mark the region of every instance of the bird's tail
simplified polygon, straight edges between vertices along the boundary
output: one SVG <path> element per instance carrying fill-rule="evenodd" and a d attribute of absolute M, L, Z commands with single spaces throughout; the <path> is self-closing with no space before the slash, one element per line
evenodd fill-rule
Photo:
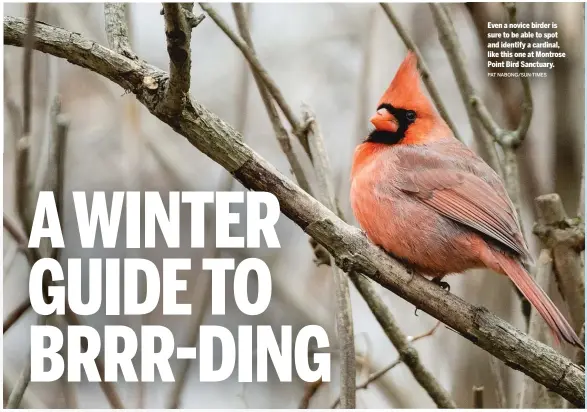
<path fill-rule="evenodd" d="M 557 342 L 564 340 L 584 350 L 584 344 L 579 338 L 571 326 L 552 301 L 528 273 L 519 262 L 505 255 L 495 253 L 494 255 L 501 270 L 500 271 L 508 276 L 532 305 L 540 314 L 551 330 Z"/>

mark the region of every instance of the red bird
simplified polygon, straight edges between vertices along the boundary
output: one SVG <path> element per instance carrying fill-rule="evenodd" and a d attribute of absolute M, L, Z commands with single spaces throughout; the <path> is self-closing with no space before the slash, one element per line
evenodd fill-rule
<path fill-rule="evenodd" d="M 438 282 L 447 274 L 461 272 L 473 268 L 487 268 L 508 276 L 545 320 L 556 338 L 583 348 L 583 344 L 567 321 L 543 290 L 537 285 L 524 267 L 524 262 L 532 260 L 521 231 L 515 210 L 500 178 L 484 161 L 454 137 L 451 131 L 421 89 L 416 56 L 410 52 L 399 68 L 391 84 L 379 102 L 376 114 L 370 119 L 375 128 L 355 150 L 351 174 L 351 203 L 356 219 L 371 241 L 383 248 L 388 253 Z"/>

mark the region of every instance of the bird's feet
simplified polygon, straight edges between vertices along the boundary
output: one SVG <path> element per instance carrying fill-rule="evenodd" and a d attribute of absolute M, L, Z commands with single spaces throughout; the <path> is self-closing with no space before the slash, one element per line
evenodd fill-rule
<path fill-rule="evenodd" d="M 442 288 L 442 289 L 447 291 L 450 292 L 450 286 L 447 282 L 443 281 L 442 282 L 442 277 L 432 278 L 431 282 L 436 284 Z"/>

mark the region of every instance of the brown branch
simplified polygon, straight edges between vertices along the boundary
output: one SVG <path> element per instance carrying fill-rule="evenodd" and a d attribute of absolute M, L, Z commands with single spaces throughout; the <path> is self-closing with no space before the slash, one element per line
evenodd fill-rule
<path fill-rule="evenodd" d="M 314 382 L 306 383 L 305 388 L 304 394 L 298 406 L 298 409 L 308 409 L 309 407 L 310 401 L 315 394 L 323 383 L 321 378 Z"/>
<path fill-rule="evenodd" d="M 495 392 L 497 407 L 499 409 L 507 408 L 507 399 L 503 379 L 501 375 L 500 366 L 496 357 L 490 357 L 489 364 L 490 362 L 490 371 L 492 376 L 495 380 Z"/>
<path fill-rule="evenodd" d="M 281 110 L 292 127 L 294 135 L 298 136 L 307 153 L 309 149 L 304 138 L 305 132 L 304 128 L 291 108 L 287 103 L 283 95 L 273 79 L 272 79 L 259 60 L 254 52 L 241 37 L 237 35 L 214 9 L 209 3 L 199 3 L 200 6 L 216 24 L 230 39 L 235 45 L 240 50 L 251 66 L 253 71 L 262 79 L 265 86 Z"/>
<path fill-rule="evenodd" d="M 104 3 L 104 10 L 105 26 L 108 44 L 111 49 L 133 60 L 137 60 L 138 56 L 133 52 L 130 44 L 129 37 L 128 27 L 126 19 L 126 11 L 130 4 L 124 3 Z"/>
<path fill-rule="evenodd" d="M 190 46 L 192 29 L 198 25 L 204 18 L 203 14 L 197 17 L 192 14 L 193 7 L 193 3 L 163 3 L 163 11 L 165 23 L 165 31 L 167 42 L 167 49 L 170 59 L 170 78 L 165 93 L 165 98 L 163 103 L 171 113 L 176 113 L 180 111 L 189 95 L 190 83 L 191 57 L 191 51 Z"/>
<path fill-rule="evenodd" d="M 380 378 L 392 369 L 405 361 L 401 355 L 394 361 L 385 367 L 375 372 L 370 374 L 361 384 L 357 385 L 356 390 L 367 389 L 368 385 L 372 383 Z M 439 321 L 431 330 L 415 337 L 408 338 L 409 343 L 414 343 L 421 339 L 432 336 L 440 324 Z M 335 408 L 339 405 L 340 401 L 340 396 L 331 404 L 331 409 Z M 454 409 L 454 402 L 452 407 Z"/>
<path fill-rule="evenodd" d="M 585 372 L 554 350 L 522 333 L 484 308 L 471 305 L 419 276 L 415 276 L 373 244 L 356 228 L 346 224 L 332 212 L 301 189 L 245 144 L 240 134 L 192 98 L 179 115 L 172 117 L 159 107 L 162 96 L 160 92 L 167 74 L 145 63 L 133 61 L 75 33 L 40 23 L 35 30 L 35 48 L 100 74 L 135 94 L 138 100 L 154 115 L 184 137 L 194 146 L 230 172 L 249 189 L 272 192 L 279 200 L 282 212 L 326 248 L 335 258 L 337 265 L 346 271 L 357 271 L 372 279 L 439 320 L 478 346 L 563 396 L 578 407 L 584 407 Z M 4 44 L 22 47 L 25 34 L 25 19 L 6 16 L 4 20 Z"/>
<path fill-rule="evenodd" d="M 31 380 L 31 372 L 30 351 L 29 347 L 29 355 L 24 368 L 22 369 L 18 379 L 8 398 L 6 405 L 6 409 L 17 409 L 20 405 L 23 400 L 26 390 Z M 39 314 L 38 319 L 38 324 L 41 325 L 45 324 L 47 317 Z"/>
<path fill-rule="evenodd" d="M 260 71 L 247 58 L 258 89 L 273 128 L 274 132 L 282 150 L 286 156 L 296 180 L 302 189 L 310 193 L 310 186 L 300 162 L 293 149 L 291 138 L 282 123 L 276 108 L 268 91 L 269 90 Z M 240 34 L 252 56 L 256 58 L 254 47 L 244 9 L 242 3 L 233 3 L 233 9 Z M 211 19 L 221 18 L 212 9 L 205 9 L 208 13 L 212 12 Z M 281 94 L 275 85 L 273 86 Z M 225 22 L 221 22 L 220 24 L 226 24 Z"/>
<path fill-rule="evenodd" d="M 423 365 L 415 348 L 410 344 L 418 339 L 410 340 L 401 330 L 397 324 L 391 310 L 386 306 L 378 295 L 370 280 L 359 274 L 352 272 L 349 275 L 353 283 L 361 293 L 386 335 L 390 340 L 398 352 L 401 359 L 410 370 L 416 380 L 440 408 L 455 408 L 456 406 L 449 393 L 440 384 L 429 370 Z M 416 307 L 420 307 L 417 303 Z"/>
<path fill-rule="evenodd" d="M 69 122 L 65 116 L 61 113 L 61 102 L 58 95 L 55 99 L 51 108 L 51 129 L 48 168 L 45 177 L 44 190 L 53 192 L 54 194 L 57 211 L 61 221 L 63 221 L 64 183 L 65 179 L 65 167 L 67 140 L 67 136 L 69 128 Z M 49 255 L 54 259 L 59 260 L 61 248 L 50 248 Z"/>
<path fill-rule="evenodd" d="M 559 289 L 568 307 L 572 326 L 574 330 L 578 333 L 585 321 L 585 290 L 584 269 L 581 262 L 580 250 L 584 248 L 585 234 L 582 219 L 568 219 L 565 209 L 558 194 L 549 194 L 537 197 L 535 201 L 538 221 L 533 232 L 538 235 L 545 247 L 551 250 Z"/>
<path fill-rule="evenodd" d="M 31 134 L 32 96 L 32 75 L 33 53 L 35 38 L 35 21 L 38 7 L 38 3 L 29 3 L 27 6 L 27 18 L 26 35 L 24 39 L 23 72 L 23 122 L 22 135 L 17 142 L 16 153 L 16 203 L 17 213 L 24 227 L 26 232 L 30 231 L 31 219 L 28 208 L 32 185 L 29 179 L 29 157 Z"/>
<path fill-rule="evenodd" d="M 458 140 L 463 141 L 454 123 L 451 119 L 445 106 L 438 90 L 432 78 L 431 73 L 419 49 L 397 16 L 393 11 L 390 5 L 386 3 L 380 3 L 381 7 L 403 42 L 409 50 L 413 51 L 417 58 L 418 62 L 418 67 L 423 81 L 439 113 L 452 131 L 454 135 Z"/>
<path fill-rule="evenodd" d="M 446 6 L 442 4 L 430 4 L 431 9 L 438 32 L 439 39 L 448 57 L 472 126 L 478 121 L 485 127 L 486 134 L 481 130 L 478 137 L 484 144 L 489 157 L 489 165 L 504 179 L 505 187 L 516 211 L 517 221 L 522 235 L 526 239 L 521 211 L 519 170 L 516 154 L 516 150 L 525 138 L 532 115 L 532 100 L 528 77 L 521 77 L 524 91 L 523 110 L 519 125 L 515 131 L 511 131 L 501 128 L 493 118 L 484 103 L 475 90 L 466 69 L 464 54 Z M 515 7 L 508 3 L 507 7 L 510 23 L 516 23 Z M 522 302 L 522 312 L 526 313 L 523 307 L 528 307 L 527 300 L 516 287 L 516 292 Z M 495 147 L 495 142 L 501 146 L 504 156 L 503 161 L 500 160 Z M 518 69 L 523 73 L 523 69 Z"/>
<path fill-rule="evenodd" d="M 337 333 L 340 343 L 340 382 L 341 390 L 340 403 L 342 408 L 349 409 L 356 407 L 356 369 L 354 339 L 354 331 L 349 287 L 347 277 L 341 269 L 331 264 L 334 280 L 337 305 L 336 318 Z M 307 125 L 308 135 L 308 144 L 318 183 L 318 200 L 338 215 L 342 215 L 334 191 L 330 162 L 324 144 L 323 137 L 313 114 L 307 106 L 303 111 L 304 121 Z"/>
<path fill-rule="evenodd" d="M 557 409 L 563 407 L 563 399 L 559 396 L 549 391 L 543 386 L 532 380 L 532 379 L 524 375 L 520 401 L 520 407 L 524 409 L 545 408 L 549 409 L 553 408 Z M 553 261 L 549 249 L 543 249 L 540 254 L 537 262 L 536 269 L 535 281 L 544 291 L 548 291 L 552 280 L 553 270 Z M 553 345 L 553 336 L 546 323 L 535 309 L 532 309 L 528 333 L 531 337 L 551 346 Z"/>
<path fill-rule="evenodd" d="M 475 125 L 477 121 L 488 117 L 478 118 L 477 112 L 482 109 L 486 109 L 483 104 L 480 108 L 476 103 L 481 100 L 477 96 L 466 70 L 466 66 L 463 53 L 454 28 L 448 15 L 440 4 L 429 4 L 437 27 L 439 40 L 445 50 L 453 72 L 455 76 L 460 93 L 466 109 L 471 126 Z M 503 172 L 493 139 L 480 129 L 474 127 L 473 129 L 478 132 L 476 135 L 477 140 L 483 143 L 489 158 L 488 159 L 490 166 L 503 177 Z"/>

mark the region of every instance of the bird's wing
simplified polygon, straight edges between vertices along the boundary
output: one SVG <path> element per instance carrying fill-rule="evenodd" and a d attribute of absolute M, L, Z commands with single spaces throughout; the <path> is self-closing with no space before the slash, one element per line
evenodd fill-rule
<path fill-rule="evenodd" d="M 416 198 L 442 215 L 464 225 L 474 229 L 488 236 L 527 258 L 531 258 L 517 222 L 515 213 L 507 197 L 502 196 L 483 179 L 470 172 L 456 168 L 450 158 L 446 158 L 432 153 L 420 153 L 412 151 L 402 155 L 396 177 L 393 184 L 400 190 L 407 194 Z"/>

